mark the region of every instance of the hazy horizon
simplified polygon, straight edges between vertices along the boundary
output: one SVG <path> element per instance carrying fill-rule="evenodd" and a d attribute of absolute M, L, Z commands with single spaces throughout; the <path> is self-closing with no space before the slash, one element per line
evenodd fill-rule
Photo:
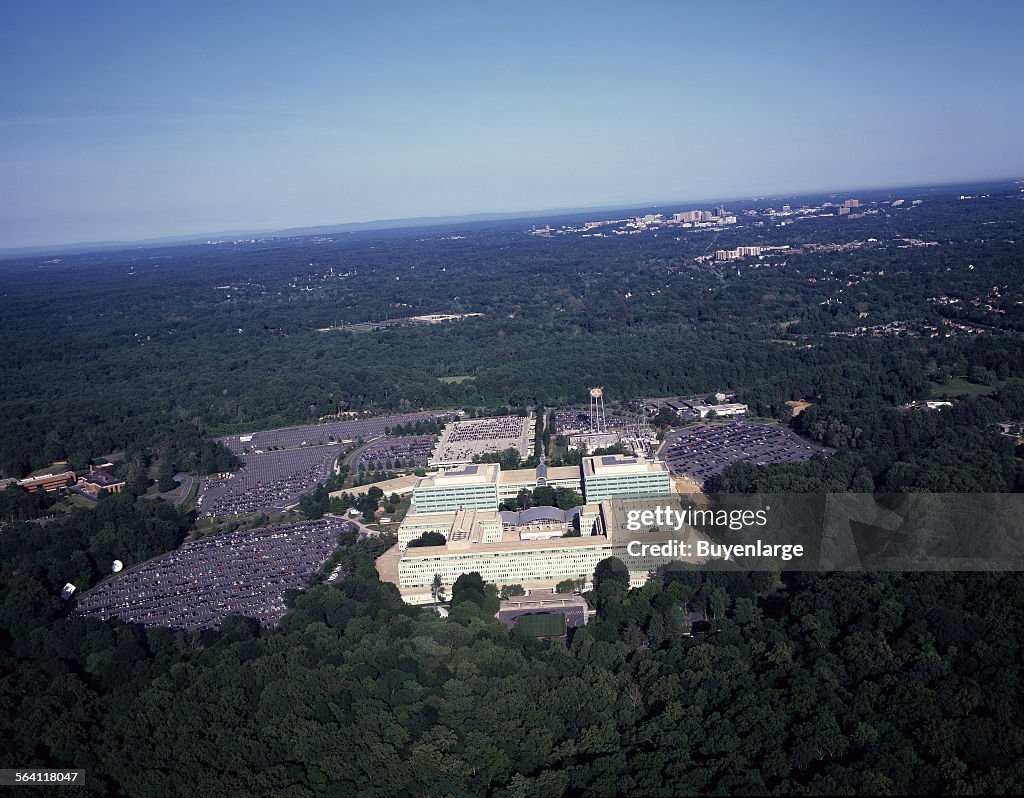
<path fill-rule="evenodd" d="M 265 231 L 399 219 L 636 206 L 717 197 L 773 196 L 1009 179 L 1024 172 L 1015 132 L 1024 118 L 1017 89 L 1023 74 L 1015 40 L 1024 12 L 1016 2 L 966 8 L 949 2 L 900 8 L 871 2 L 854 6 L 809 4 L 696 8 L 656 2 L 628 15 L 612 4 L 518 5 L 514 8 L 390 6 L 387 11 L 329 4 L 280 7 L 175 6 L 174 11 L 123 4 L 13 8 L 1 37 L 0 63 L 10 78 L 0 93 L 0 249 L 134 241 L 232 231 Z"/>
<path fill-rule="evenodd" d="M 731 197 L 710 197 L 646 200 L 576 207 L 527 208 L 515 210 L 481 210 L 450 214 L 352 220 L 290 226 L 228 230 L 199 230 L 137 239 L 111 240 L 96 239 L 5 247 L 0 246 L 0 257 L 40 253 L 59 254 L 74 247 L 102 248 L 108 246 L 116 248 L 137 246 L 196 242 L 211 236 L 251 235 L 272 236 L 308 230 L 337 228 L 341 232 L 348 232 L 343 228 L 360 228 L 360 232 L 385 229 L 465 223 L 506 219 L 510 220 L 566 216 L 592 211 L 599 214 L 613 211 L 664 206 L 680 209 L 719 202 L 738 202 L 777 198 L 853 195 L 858 192 L 906 191 L 962 186 L 985 186 L 1004 182 L 1008 184 L 1024 179 L 1016 176 L 1004 176 L 976 179 L 951 180 L 946 183 L 829 187 L 782 192 L 769 192 Z"/>

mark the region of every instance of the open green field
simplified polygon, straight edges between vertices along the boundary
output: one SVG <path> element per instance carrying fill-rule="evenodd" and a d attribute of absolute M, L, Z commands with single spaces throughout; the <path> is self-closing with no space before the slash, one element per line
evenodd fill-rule
<path fill-rule="evenodd" d="M 61 501 L 54 507 L 54 511 L 59 511 L 63 512 L 68 510 L 73 507 L 91 509 L 95 508 L 97 503 L 83 496 L 73 493 L 69 493 L 61 499 Z"/>
<path fill-rule="evenodd" d="M 518 616 L 515 621 L 516 628 L 531 637 L 558 637 L 566 634 L 566 627 L 565 616 L 561 613 L 538 613 Z"/>
<path fill-rule="evenodd" d="M 1004 381 L 999 381 L 991 385 L 984 385 L 972 383 L 960 377 L 954 377 L 944 384 L 930 381 L 930 398 L 935 399 L 945 396 L 951 397 L 965 395 L 972 396 L 988 395 L 998 389 Z"/>
<path fill-rule="evenodd" d="M 467 381 L 471 381 L 475 380 L 475 377 L 471 375 L 458 375 L 460 376 L 439 377 L 438 379 L 441 383 L 448 384 L 460 384 Z"/>

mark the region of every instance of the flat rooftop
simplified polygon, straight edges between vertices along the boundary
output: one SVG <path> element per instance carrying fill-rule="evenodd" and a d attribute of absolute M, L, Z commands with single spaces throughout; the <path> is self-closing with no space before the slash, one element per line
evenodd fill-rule
<path fill-rule="evenodd" d="M 657 460 L 650 460 L 639 457 L 623 455 L 606 455 L 595 457 L 587 457 L 583 459 L 583 471 L 585 477 L 609 477 L 639 473 L 668 473 L 668 467 L 664 462 Z"/>
<path fill-rule="evenodd" d="M 451 527 L 448 537 L 446 547 L 450 550 L 463 550 L 471 545 L 476 545 L 482 542 L 484 533 L 483 524 L 491 524 L 497 526 L 499 519 L 497 510 L 481 510 L 469 508 L 459 510 L 454 513 Z"/>
<path fill-rule="evenodd" d="M 586 601 L 582 596 L 570 593 L 557 593 L 552 589 L 539 589 L 531 591 L 529 595 L 523 596 L 516 596 L 501 600 L 500 605 L 501 611 L 520 610 L 536 611 L 541 609 L 565 607 L 580 607 L 586 610 L 587 606 Z"/>
<path fill-rule="evenodd" d="M 523 483 L 536 481 L 537 475 L 536 469 L 518 469 L 500 472 L 500 482 L 505 483 Z"/>
<path fill-rule="evenodd" d="M 415 488 L 433 488 L 467 486 L 478 484 L 497 484 L 500 467 L 496 464 L 474 464 L 461 466 L 456 469 L 430 474 L 419 479 Z"/>
<path fill-rule="evenodd" d="M 457 511 L 451 511 L 430 513 L 408 513 L 403 520 L 402 526 L 412 528 L 424 526 L 424 525 L 433 526 L 444 524 L 450 525 L 454 522 Z"/>
<path fill-rule="evenodd" d="M 346 488 L 332 492 L 330 496 L 339 496 L 344 493 L 355 495 L 366 493 L 371 487 L 376 487 L 382 490 L 387 497 L 396 492 L 401 495 L 410 493 L 417 482 L 420 478 L 415 475 L 408 475 L 378 482 Z"/>
<path fill-rule="evenodd" d="M 581 474 L 580 466 L 557 466 L 555 467 L 547 467 L 547 481 L 569 479 L 579 479 Z"/>
<path fill-rule="evenodd" d="M 539 469 L 517 469 L 500 472 L 500 483 L 509 484 L 519 484 L 537 481 Z M 569 466 L 549 467 L 545 466 L 541 474 L 549 483 L 554 480 L 578 480 L 580 476 L 580 468 L 576 466 Z"/>

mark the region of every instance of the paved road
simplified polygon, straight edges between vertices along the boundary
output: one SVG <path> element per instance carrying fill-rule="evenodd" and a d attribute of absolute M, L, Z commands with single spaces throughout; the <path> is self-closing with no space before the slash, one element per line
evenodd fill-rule
<path fill-rule="evenodd" d="M 342 515 L 331 513 L 325 513 L 324 518 L 338 519 L 343 520 L 356 529 L 361 539 L 370 536 L 378 536 L 380 533 L 368 527 L 356 518 L 351 517 L 346 514 Z"/>
<path fill-rule="evenodd" d="M 183 473 L 179 473 L 174 476 L 179 485 L 174 490 L 163 493 L 149 494 L 144 496 L 144 498 L 151 499 L 161 498 L 169 502 L 175 507 L 179 507 L 187 500 L 191 493 L 196 479 L 190 475 Z"/>
<path fill-rule="evenodd" d="M 387 436 L 378 436 L 370 439 L 364 444 L 351 450 L 351 451 L 342 458 L 343 463 L 350 466 L 354 458 L 363 451 L 386 437 Z"/>
<path fill-rule="evenodd" d="M 187 500 L 191 493 L 195 482 L 195 478 L 188 474 L 180 473 L 176 475 L 176 479 L 181 479 L 179 487 L 176 491 L 171 491 L 171 495 L 177 492 L 177 496 L 170 499 L 173 506 L 179 506 Z"/>

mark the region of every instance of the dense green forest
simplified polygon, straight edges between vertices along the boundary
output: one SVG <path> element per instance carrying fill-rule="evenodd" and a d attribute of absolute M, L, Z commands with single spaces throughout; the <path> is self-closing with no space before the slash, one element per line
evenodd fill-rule
<path fill-rule="evenodd" d="M 16 477 L 61 458 L 75 467 L 114 451 L 130 489 L 51 518 L 53 499 L 11 488 L 0 494 L 0 760 L 5 765 L 86 768 L 88 795 L 517 796 L 549 795 L 1019 793 L 1024 787 L 1024 728 L 1020 687 L 1024 632 L 1024 578 L 1014 573 L 786 574 L 665 570 L 643 588 L 630 590 L 614 560 L 601 564 L 590 600 L 598 616 L 566 642 L 540 643 L 493 619 L 496 592 L 470 577 L 459 581 L 448 617 L 405 605 L 372 565 L 391 540 L 343 536 L 329 566 L 342 565 L 344 579 L 287 597 L 294 610 L 274 629 L 237 616 L 202 634 L 78 618 L 58 594 L 68 580 L 84 591 L 107 576 L 114 556 L 130 567 L 215 528 L 197 529 L 193 512 L 138 495 L 156 462 L 164 484 L 176 468 L 198 474 L 229 470 L 237 462 L 211 435 L 315 420 L 335 412 L 454 408 L 511 412 L 583 402 L 591 384 L 630 408 L 644 397 L 725 391 L 837 454 L 772 468 L 736 463 L 715 480 L 720 491 L 1021 491 L 1022 458 L 996 424 L 1024 417 L 1024 205 L 1017 187 L 998 186 L 968 203 L 956 191 L 920 190 L 921 205 L 887 206 L 860 218 L 817 217 L 786 226 L 749 224 L 767 203 L 751 201 L 737 229 L 607 237 L 533 236 L 522 221 L 437 228 L 32 257 L 1 262 L 0 476 Z M 345 468 L 298 504 L 307 518 L 357 508 L 368 522 L 398 496 L 330 496 L 349 471 Z M 739 245 L 790 245 L 793 250 L 758 261 L 722 264 L 696 258 Z M 458 322 L 373 329 L 375 322 L 429 313 L 483 313 Z M 550 491 L 521 496 L 514 506 L 579 504 L 580 496 Z M 947 393 L 954 407 L 928 412 L 899 405 Z M 865 192 L 863 202 L 915 195 Z M 794 417 L 786 401 L 811 403 Z"/>
<path fill-rule="evenodd" d="M 933 386 L 961 374 L 992 383 L 1024 375 L 1020 239 L 1024 241 L 1024 205 L 1015 187 L 999 187 L 988 196 L 964 204 L 955 192 L 922 192 L 923 204 L 858 218 L 814 217 L 797 224 L 603 238 L 530 236 L 524 222 L 482 223 L 460 228 L 460 240 L 437 228 L 25 258 L 0 263 L 5 287 L 0 322 L 7 343 L 0 351 L 0 471 L 11 477 L 64 457 L 77 464 L 117 450 L 176 451 L 181 469 L 214 471 L 217 454 L 198 443 L 212 434 L 311 421 L 340 409 L 383 411 L 424 407 L 560 405 L 585 399 L 587 387 L 600 383 L 613 400 L 719 390 L 734 390 L 761 415 L 786 416 L 786 400 L 808 397 L 844 424 L 851 414 L 927 397 Z M 428 313 L 484 313 L 458 322 L 362 332 L 317 331 L 332 326 Z M 697 256 L 740 245 L 791 245 L 793 253 L 750 263 L 697 263 Z M 845 332 L 905 321 L 915 334 L 848 337 Z M 970 334 L 946 322 L 986 324 L 984 334 Z"/>
<path fill-rule="evenodd" d="M 1024 581 L 1018 574 L 789 574 L 780 585 L 764 573 L 667 571 L 642 589 L 630 591 L 611 560 L 599 567 L 594 597 L 599 615 L 566 645 L 545 645 L 508 631 L 491 616 L 487 590 L 456 590 L 449 619 L 403 604 L 392 586 L 378 582 L 372 562 L 381 542 L 345 540 L 345 580 L 293 597 L 294 611 L 275 629 L 261 629 L 241 617 L 229 617 L 217 632 L 194 633 L 62 617 L 52 598 L 27 594 L 24 583 L 4 583 L 0 636 L 7 655 L 0 662 L 0 760 L 21 765 L 71 764 L 88 770 L 87 794 L 348 796 L 443 795 L 549 796 L 553 795 L 1017 793 L 1024 782 L 1020 668 L 1024 662 Z M 688 637 L 687 606 L 707 612 L 710 632 Z M 28 567 L 35 554 L 25 550 L 3 558 Z"/>
<path fill-rule="evenodd" d="M 764 468 L 745 462 L 733 463 L 713 480 L 713 490 L 724 492 L 799 492 L 804 493 L 883 490 L 889 492 L 1008 492 L 1024 490 L 1024 460 L 1017 456 L 1011 439 L 993 433 L 995 425 L 1003 419 L 1024 417 L 1024 381 L 1012 381 L 991 395 L 964 399 L 951 408 L 932 413 L 881 406 L 856 407 L 844 412 L 827 405 L 813 405 L 791 421 L 794 429 L 807 437 L 840 450 L 836 456 Z"/>

